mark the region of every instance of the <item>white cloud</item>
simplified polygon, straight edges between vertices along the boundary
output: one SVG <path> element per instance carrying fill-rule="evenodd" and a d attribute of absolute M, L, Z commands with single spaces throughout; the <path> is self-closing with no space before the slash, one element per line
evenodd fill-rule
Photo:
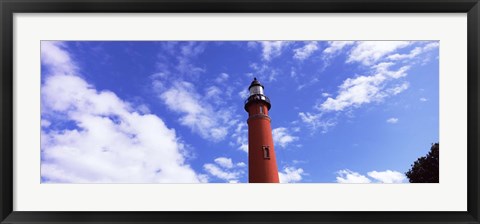
<path fill-rule="evenodd" d="M 246 167 L 246 164 L 244 162 L 240 162 L 235 165 L 238 167 Z"/>
<path fill-rule="evenodd" d="M 42 104 L 42 117 L 46 117 L 52 122 L 60 123 L 71 122 L 70 126 L 63 129 L 42 129 L 42 152 L 41 175 L 46 182 L 63 183 L 187 183 L 206 181 L 201 175 L 197 175 L 193 169 L 185 162 L 186 153 L 184 145 L 180 142 L 173 129 L 169 129 L 161 119 L 154 115 L 148 114 L 143 115 L 129 106 L 130 104 L 120 99 L 113 93 L 109 91 L 100 92 L 80 77 L 71 75 L 77 68 L 63 44 L 42 42 L 42 56 L 49 60 L 42 59 L 43 65 L 47 67 L 50 72 L 41 88 Z"/>
<path fill-rule="evenodd" d="M 293 183 L 298 182 L 302 180 L 304 174 L 304 170 L 301 168 L 290 167 L 286 167 L 283 169 L 283 173 L 281 170 L 278 174 L 279 174 L 280 183 Z"/>
<path fill-rule="evenodd" d="M 137 110 L 143 114 L 150 114 L 151 112 L 148 106 L 144 104 L 140 104 L 142 105 L 137 106 Z"/>
<path fill-rule="evenodd" d="M 323 51 L 322 57 L 323 61 L 323 64 L 321 70 L 323 71 L 325 68 L 329 66 L 332 59 L 337 56 L 341 54 L 342 50 L 343 49 L 348 46 L 352 45 L 356 42 L 352 41 L 329 41 L 327 42 L 327 46 Z"/>
<path fill-rule="evenodd" d="M 435 42 L 431 42 L 425 45 L 423 48 L 424 51 L 427 51 L 435 49 L 439 47 L 439 42 L 437 41 L 433 41 Z"/>
<path fill-rule="evenodd" d="M 295 78 L 296 78 L 298 74 L 297 73 L 295 68 L 293 67 L 291 67 L 290 77 Z"/>
<path fill-rule="evenodd" d="M 406 176 L 402 173 L 395 171 L 388 170 L 379 172 L 376 171 L 372 171 L 367 173 L 367 175 L 381 183 L 404 183 L 406 180 Z"/>
<path fill-rule="evenodd" d="M 232 113 L 228 110 L 220 109 L 216 109 L 206 101 L 202 100 L 203 97 L 198 94 L 195 89 L 193 84 L 185 81 L 179 81 L 165 91 L 160 93 L 159 96 L 169 109 L 178 113 L 182 114 L 179 120 L 181 124 L 186 126 L 206 140 L 219 141 L 224 139 L 228 132 L 229 124 L 232 118 Z M 214 87 L 213 92 L 217 92 Z M 212 92 L 207 90 L 207 97 L 209 92 Z"/>
<path fill-rule="evenodd" d="M 197 79 L 199 75 L 206 72 L 206 69 L 198 66 L 192 63 L 192 59 L 196 58 L 204 52 L 206 46 L 206 42 L 196 41 L 181 41 L 179 42 L 170 41 L 161 43 L 162 49 L 157 58 L 161 60 L 157 64 L 158 68 L 164 73 L 168 73 L 180 77 L 184 76 L 190 79 Z M 175 72 L 171 72 L 170 69 L 174 69 Z M 173 63 L 175 60 L 177 63 Z"/>
<path fill-rule="evenodd" d="M 290 135 L 287 129 L 288 128 L 280 127 L 272 130 L 274 144 L 279 146 L 283 148 L 284 148 L 289 144 L 293 142 L 298 140 L 299 138 L 295 136 Z"/>
<path fill-rule="evenodd" d="M 422 51 L 423 50 L 419 47 L 415 47 L 409 54 L 394 54 L 387 57 L 387 59 L 394 60 L 398 60 L 411 59 L 415 57 L 421 53 Z"/>
<path fill-rule="evenodd" d="M 300 112 L 299 115 L 300 119 L 305 123 L 311 128 L 315 130 L 320 129 L 322 133 L 326 133 L 329 129 L 330 128 L 336 125 L 337 124 L 333 121 L 329 119 L 322 119 L 322 118 L 321 114 L 315 114 Z"/>
<path fill-rule="evenodd" d="M 188 82 L 183 80 L 196 80 L 197 68 L 190 62 L 196 57 L 203 53 L 206 46 L 205 42 L 174 42 L 171 44 L 166 44 L 162 53 L 167 52 L 178 61 L 177 70 L 171 70 L 172 58 L 164 57 L 159 57 L 159 59 L 164 60 L 166 65 L 159 67 L 160 71 L 150 76 L 152 80 L 152 86 L 157 95 L 169 110 L 176 112 L 180 116 L 178 120 L 180 124 L 189 128 L 194 133 L 207 140 L 217 142 L 222 140 L 227 136 L 229 129 L 236 121 L 233 113 L 234 109 L 225 106 L 225 100 L 231 97 L 232 88 L 221 89 L 216 85 L 206 86 L 202 92 L 193 82 Z M 229 75 L 225 73 L 220 73 L 216 81 L 223 81 L 229 78 Z"/>
<path fill-rule="evenodd" d="M 336 181 L 339 183 L 371 183 L 371 180 L 365 176 L 360 174 L 356 172 L 351 171 L 347 169 L 343 170 L 341 170 L 337 172 L 337 174 Z"/>
<path fill-rule="evenodd" d="M 200 180 L 200 183 L 207 183 L 209 182 L 209 178 L 208 175 L 204 174 L 199 174 L 197 175 L 199 180 Z"/>
<path fill-rule="evenodd" d="M 228 80 L 229 76 L 227 73 L 221 73 L 215 80 L 215 82 L 219 83 L 220 84 L 221 84 L 227 80 Z"/>
<path fill-rule="evenodd" d="M 248 153 L 248 133 L 247 124 L 242 122 L 240 123 L 238 123 L 236 128 L 233 134 L 232 133 L 232 138 L 234 138 L 238 146 L 238 149 Z"/>
<path fill-rule="evenodd" d="M 351 45 L 355 43 L 354 41 L 329 41 L 328 43 L 328 47 L 324 49 L 323 53 L 328 54 L 333 54 L 337 52 L 342 50 L 345 47 Z"/>
<path fill-rule="evenodd" d="M 392 117 L 392 118 L 387 119 L 386 122 L 389 123 L 393 124 L 398 123 L 399 119 L 397 118 Z"/>
<path fill-rule="evenodd" d="M 348 57 L 347 62 L 360 62 L 365 65 L 371 65 L 381 59 L 386 55 L 397 50 L 398 49 L 403 48 L 411 44 L 411 42 L 405 41 L 361 41 L 356 43 L 354 47 L 351 50 Z"/>
<path fill-rule="evenodd" d="M 439 43 L 437 42 L 431 42 L 429 43 L 428 43 L 422 47 L 416 47 L 407 54 L 397 54 L 399 53 L 393 54 L 388 56 L 387 59 L 394 60 L 392 61 L 399 60 L 412 59 L 421 54 L 437 48 L 439 47 Z"/>
<path fill-rule="evenodd" d="M 334 98 L 329 97 L 325 102 L 321 104 L 320 109 L 327 111 L 333 110 L 334 111 L 340 111 L 347 107 L 352 106 L 357 106 L 365 103 L 369 103 L 383 98 L 383 94 L 380 94 L 380 84 L 384 81 L 384 77 L 380 75 L 374 76 L 361 76 L 357 78 L 353 79 L 347 79 L 340 87 L 340 93 Z"/>
<path fill-rule="evenodd" d="M 65 44 L 61 42 L 49 41 L 41 41 L 41 61 L 44 66 L 49 70 L 50 74 L 67 75 L 74 75 L 78 72 L 78 68 L 76 64 L 72 61 L 71 57 L 67 51 L 65 51 Z"/>
<path fill-rule="evenodd" d="M 293 162 L 292 160 L 293 164 L 300 164 L 307 163 L 307 161 L 299 160 L 293 160 Z"/>
<path fill-rule="evenodd" d="M 215 102 L 223 102 L 220 97 L 221 95 L 222 97 L 222 91 L 219 87 L 215 86 L 209 86 L 205 91 L 205 99 L 210 99 L 214 101 Z"/>
<path fill-rule="evenodd" d="M 238 93 L 238 95 L 243 99 L 247 99 L 249 95 L 249 91 L 246 89 L 243 90 Z"/>
<path fill-rule="evenodd" d="M 409 88 L 409 83 L 407 82 L 405 82 L 400 85 L 387 89 L 386 92 L 393 95 L 396 95 L 404 91 Z"/>
<path fill-rule="evenodd" d="M 183 57 L 182 58 L 178 58 L 178 63 L 176 67 L 177 71 L 178 69 L 179 74 L 181 74 L 193 77 L 202 73 L 205 73 L 206 71 L 204 68 L 198 67 L 192 63 L 191 62 L 189 58 Z"/>
<path fill-rule="evenodd" d="M 273 58 L 280 56 L 284 47 L 290 44 L 290 42 L 284 41 L 261 41 L 260 43 L 262 47 L 262 55 L 264 60 L 269 61 Z"/>
<path fill-rule="evenodd" d="M 307 112 L 307 113 L 300 112 L 299 115 L 302 121 L 309 124 L 315 125 L 316 121 L 320 119 L 320 115 L 313 115 Z"/>
<path fill-rule="evenodd" d="M 320 81 L 319 80 L 318 78 L 314 78 L 312 79 L 311 79 L 307 81 L 303 84 L 299 84 L 299 87 L 298 85 L 297 90 L 301 90 L 306 87 L 311 86 Z"/>
<path fill-rule="evenodd" d="M 219 157 L 213 160 L 216 164 L 207 163 L 203 165 L 204 170 L 211 176 L 218 178 L 228 183 L 238 183 L 240 178 L 244 175 L 245 171 L 246 164 L 243 162 L 234 163 L 231 158 L 223 157 Z"/>
<path fill-rule="evenodd" d="M 378 100 L 383 98 L 383 96 L 380 92 L 380 84 L 384 82 L 385 77 L 382 75 L 377 75 L 373 76 L 361 76 L 353 79 L 349 78 L 338 88 L 340 88 L 339 93 L 335 99 L 330 97 L 320 105 L 320 109 L 326 111 L 340 111 L 347 107 L 354 106 L 358 106 L 362 104 L 367 103 Z"/>
<path fill-rule="evenodd" d="M 409 88 L 408 81 L 398 85 L 393 81 L 406 76 L 410 66 L 406 65 L 396 69 L 390 69 L 397 64 L 393 62 L 382 62 L 374 64 L 386 58 L 393 60 L 399 60 L 407 58 L 413 58 L 424 51 L 423 49 L 433 49 L 436 43 L 427 44 L 422 48 L 418 47 L 414 49 L 407 55 L 394 54 L 389 56 L 387 55 L 399 49 L 403 48 L 412 44 L 412 42 L 404 41 L 361 41 L 354 44 L 348 55 L 347 62 L 359 62 L 370 67 L 373 71 L 373 75 L 364 75 L 346 79 L 339 87 L 338 93 L 336 97 L 329 97 L 324 101 L 315 107 L 323 112 L 332 111 L 342 111 L 349 108 L 354 107 L 373 102 L 379 102 L 387 97 L 399 94 Z M 334 52 L 335 47 L 330 51 Z"/>
<path fill-rule="evenodd" d="M 404 77 L 407 75 L 406 71 L 410 69 L 410 66 L 404 66 L 400 67 L 397 71 L 393 71 L 389 68 L 396 64 L 389 62 L 383 62 L 373 66 L 372 67 L 377 74 L 381 74 L 388 78 L 396 79 Z"/>
<path fill-rule="evenodd" d="M 232 159 L 230 158 L 223 157 L 219 157 L 214 160 L 215 162 L 216 163 L 222 167 L 230 169 L 231 168 L 233 168 L 234 164 L 232 163 Z"/>
<path fill-rule="evenodd" d="M 351 108 L 359 107 L 362 105 L 374 102 L 382 102 L 385 98 L 393 96 L 405 91 L 409 88 L 409 83 L 405 81 L 399 83 L 398 79 L 407 76 L 407 72 L 410 68 L 409 64 L 401 66 L 393 61 L 381 61 L 386 59 L 388 55 L 397 50 L 403 48 L 412 44 L 412 42 L 400 41 L 376 41 L 354 42 L 329 42 L 327 47 L 324 51 L 324 59 L 328 62 L 330 56 L 340 51 L 347 46 L 353 45 L 348 54 L 347 62 L 358 62 L 368 66 L 372 70 L 365 75 L 361 75 L 344 80 L 342 84 L 338 86 L 338 91 L 335 97 L 328 93 L 322 93 L 322 97 L 327 98 L 320 101 L 315 107 L 319 112 L 315 113 L 299 113 L 301 120 L 312 128 L 322 127 L 325 133 L 328 127 L 335 126 L 334 122 L 326 122 L 320 117 L 327 112 L 338 111 L 344 111 L 351 113 Z M 438 42 L 432 42 L 410 52 L 408 57 L 412 58 L 425 51 L 424 49 L 433 49 L 438 46 Z M 396 55 L 391 57 L 399 59 L 407 56 Z"/>
<path fill-rule="evenodd" d="M 256 63 L 251 63 L 250 66 L 251 69 L 253 69 L 256 77 L 263 82 L 263 81 L 267 81 L 270 82 L 276 80 L 276 78 L 279 73 L 278 69 L 271 67 L 266 64 L 262 64 L 260 65 Z"/>
<path fill-rule="evenodd" d="M 49 127 L 51 124 L 51 122 L 47 120 L 43 119 L 41 119 L 41 127 Z"/>
<path fill-rule="evenodd" d="M 239 147 L 239 149 L 247 153 L 248 153 L 248 144 L 246 143 L 242 143 Z"/>
<path fill-rule="evenodd" d="M 387 171 L 373 171 L 366 173 L 370 178 L 366 176 L 350 170 L 346 169 L 337 172 L 336 182 L 341 183 L 405 183 L 406 179 L 405 175 L 397 171 L 385 170 Z"/>
<path fill-rule="evenodd" d="M 408 66 L 404 66 L 396 71 L 389 70 L 388 68 L 394 64 L 390 63 L 381 63 L 373 67 L 377 70 L 375 75 L 367 76 L 361 76 L 354 78 L 347 78 L 339 87 L 339 94 L 334 98 L 329 97 L 321 104 L 316 107 L 322 111 L 341 111 L 352 106 L 357 107 L 363 104 L 380 101 L 384 98 L 398 93 L 408 88 L 408 84 L 401 85 L 400 87 L 390 89 L 383 91 L 386 87 L 385 82 L 391 80 L 397 79 L 406 76 L 406 72 L 409 68 Z"/>
<path fill-rule="evenodd" d="M 315 41 L 311 41 L 304 45 L 303 47 L 292 50 L 294 51 L 294 58 L 300 60 L 304 60 L 308 58 L 312 54 L 316 51 L 318 50 L 318 43 Z"/>
<path fill-rule="evenodd" d="M 247 43 L 247 47 L 253 49 L 255 49 L 257 47 L 258 43 L 254 41 L 248 41 Z"/>
<path fill-rule="evenodd" d="M 182 42 L 182 44 L 180 48 L 180 52 L 183 56 L 190 57 L 194 57 L 199 55 L 203 53 L 205 49 L 205 43 L 203 42 L 194 41 L 191 41 L 187 42 Z"/>
<path fill-rule="evenodd" d="M 210 164 L 208 163 L 203 166 L 206 172 L 207 172 L 211 175 L 223 180 L 230 181 L 239 181 L 237 180 L 240 176 L 240 173 L 235 171 L 230 172 L 222 170 L 221 168 L 214 164 Z"/>
<path fill-rule="evenodd" d="M 420 101 L 424 102 L 428 101 L 428 99 L 423 97 L 419 99 Z"/>

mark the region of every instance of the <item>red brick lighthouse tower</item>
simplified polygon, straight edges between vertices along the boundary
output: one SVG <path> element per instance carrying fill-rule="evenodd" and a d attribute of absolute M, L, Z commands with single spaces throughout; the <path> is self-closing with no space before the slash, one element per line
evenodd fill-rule
<path fill-rule="evenodd" d="M 248 137 L 249 147 L 248 151 L 249 163 L 249 183 L 279 183 L 279 178 L 273 142 L 271 126 L 271 120 L 268 113 L 271 107 L 269 98 L 264 95 L 264 87 L 255 77 L 249 88 L 250 95 L 245 102 L 245 109 L 248 113 L 249 117 L 247 121 L 248 125 Z"/>

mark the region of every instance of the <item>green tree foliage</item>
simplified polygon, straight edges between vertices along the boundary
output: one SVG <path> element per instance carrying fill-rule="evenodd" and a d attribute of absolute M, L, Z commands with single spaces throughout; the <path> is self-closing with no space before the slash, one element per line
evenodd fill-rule
<path fill-rule="evenodd" d="M 439 143 L 432 144 L 429 152 L 426 156 L 418 158 L 411 166 L 411 169 L 404 174 L 409 178 L 409 183 L 439 183 Z"/>

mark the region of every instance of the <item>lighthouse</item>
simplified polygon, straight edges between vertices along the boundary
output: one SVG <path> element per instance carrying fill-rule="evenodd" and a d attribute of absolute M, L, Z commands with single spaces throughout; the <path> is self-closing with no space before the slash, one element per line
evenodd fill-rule
<path fill-rule="evenodd" d="M 244 108 L 248 113 L 248 144 L 249 183 L 279 183 L 278 170 L 274 148 L 271 125 L 271 120 L 269 116 L 269 112 L 271 105 L 269 98 L 264 95 L 264 87 L 255 77 L 249 87 L 249 97 L 246 99 Z"/>

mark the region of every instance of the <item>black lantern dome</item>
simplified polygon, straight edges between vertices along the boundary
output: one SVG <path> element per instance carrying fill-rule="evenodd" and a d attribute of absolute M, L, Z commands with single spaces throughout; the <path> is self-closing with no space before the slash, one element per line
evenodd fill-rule
<path fill-rule="evenodd" d="M 247 112 L 248 112 L 248 107 L 250 104 L 251 103 L 261 101 L 266 104 L 266 105 L 269 111 L 271 107 L 271 106 L 269 98 L 264 95 L 264 87 L 255 77 L 254 79 L 251 83 L 248 89 L 250 94 L 247 100 L 245 100 L 245 105 L 244 107 Z"/>

